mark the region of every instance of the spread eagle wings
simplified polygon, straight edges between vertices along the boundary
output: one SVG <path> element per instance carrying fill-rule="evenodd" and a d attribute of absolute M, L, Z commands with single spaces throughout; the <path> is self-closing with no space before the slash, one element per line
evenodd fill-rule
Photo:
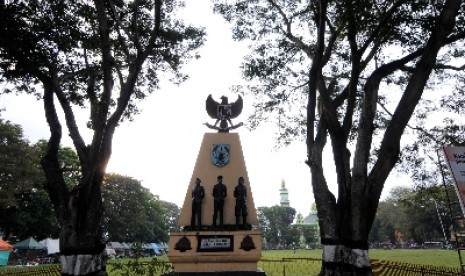
<path fill-rule="evenodd" d="M 221 119 L 219 118 L 218 117 L 218 106 L 221 105 L 231 105 L 231 115 L 229 119 L 231 119 L 235 118 L 242 112 L 243 104 L 243 100 L 241 96 L 239 95 L 237 100 L 236 101 L 232 103 L 228 103 L 227 101 L 227 97 L 223 96 L 222 98 L 222 102 L 220 103 L 214 100 L 211 94 L 207 97 L 206 104 L 206 109 L 209 116 L 214 119 Z"/>

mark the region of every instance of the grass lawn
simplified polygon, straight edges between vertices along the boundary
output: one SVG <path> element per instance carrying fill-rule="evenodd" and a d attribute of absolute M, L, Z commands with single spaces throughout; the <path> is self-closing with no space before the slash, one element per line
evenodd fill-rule
<path fill-rule="evenodd" d="M 455 268 L 460 268 L 460 263 L 457 251 L 453 250 L 409 250 L 395 249 L 391 250 L 377 249 L 369 250 L 370 259 L 375 259 L 387 261 L 408 263 L 415 264 L 452 267 Z M 322 254 L 322 250 L 297 250 L 295 254 L 292 250 L 276 250 L 272 251 L 262 251 L 262 258 L 266 259 L 283 258 L 321 258 Z M 465 259 L 465 256 L 461 256 Z"/>
<path fill-rule="evenodd" d="M 275 251 L 263 251 L 261 261 L 259 261 L 258 266 L 265 270 L 268 276 L 297 275 L 317 275 L 321 268 L 321 262 L 322 250 L 297 250 L 295 253 L 291 250 L 277 250 Z M 392 250 L 374 249 L 369 251 L 369 255 L 371 259 L 376 259 L 380 261 L 396 262 L 435 266 L 441 266 L 460 269 L 458 254 L 456 250 L 404 250 L 396 249 Z M 154 258 L 128 259 L 109 260 L 107 267 L 107 271 L 110 276 L 132 275 L 136 276 L 141 275 L 146 275 L 152 269 L 154 273 L 149 275 L 160 275 L 164 272 L 168 272 L 165 262 L 170 262 L 166 256 Z M 54 265 L 41 265 L 36 267 L 8 268 L 0 268 L 0 275 L 6 274 L 10 275 L 11 270 L 17 273 L 24 272 L 24 275 L 52 275 L 50 274 L 43 274 L 48 271 L 60 272 L 60 267 L 59 263 Z M 304 260 L 298 260 L 288 261 L 282 258 L 307 258 Z M 389 270 L 389 273 L 396 273 L 398 272 Z M 399 274 L 388 274 L 391 275 L 397 275 Z"/>
<path fill-rule="evenodd" d="M 451 267 L 456 268 L 460 268 L 460 263 L 458 253 L 456 250 L 404 250 L 400 249 L 388 250 L 378 249 L 374 249 L 369 251 L 369 255 L 371 259 L 375 259 L 416 264 L 439 266 Z M 462 258 L 465 258 L 465 256 L 462 255 Z"/>
<path fill-rule="evenodd" d="M 385 261 L 398 262 L 414 264 L 451 267 L 456 268 L 460 268 L 460 263 L 457 251 L 455 250 L 411 250 L 395 249 L 391 250 L 377 249 L 371 249 L 369 252 L 369 258 Z M 315 249 L 317 250 L 296 250 L 295 254 L 292 250 L 280 250 L 262 251 L 262 259 L 267 259 L 296 258 L 310 258 L 321 259 L 322 255 L 322 250 Z M 157 258 L 161 261 L 169 261 L 167 256 Z M 124 262 L 131 259 L 120 259 Z M 465 262 L 465 255 L 462 256 Z M 152 258 L 146 258 L 149 260 Z"/>

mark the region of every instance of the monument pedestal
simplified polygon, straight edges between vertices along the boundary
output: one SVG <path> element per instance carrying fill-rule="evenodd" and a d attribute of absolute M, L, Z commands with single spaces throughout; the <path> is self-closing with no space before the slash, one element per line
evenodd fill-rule
<path fill-rule="evenodd" d="M 175 272 L 184 275 L 266 275 L 256 267 L 261 257 L 261 231 L 255 230 L 253 226 L 258 226 L 258 220 L 239 138 L 238 133 L 206 133 L 203 139 L 183 206 L 177 224 L 186 231 L 170 232 L 169 250 L 168 257 L 174 268 Z M 220 175 L 228 193 L 224 199 L 223 216 L 223 225 L 219 222 L 213 222 L 214 204 L 213 189 Z M 246 202 L 247 208 L 246 225 L 236 225 L 236 215 L 235 210 L 237 202 L 234 193 L 239 177 L 247 192 Z M 195 182 L 201 179 L 201 185 L 204 189 L 204 197 L 201 204 L 201 225 L 191 225 L 192 211 L 192 199 Z"/>
<path fill-rule="evenodd" d="M 204 231 L 194 232 L 194 231 L 174 233 L 170 233 L 170 243 L 169 258 L 177 273 L 188 272 L 257 272 L 257 263 L 261 257 L 261 231 L 254 230 L 232 231 Z"/>

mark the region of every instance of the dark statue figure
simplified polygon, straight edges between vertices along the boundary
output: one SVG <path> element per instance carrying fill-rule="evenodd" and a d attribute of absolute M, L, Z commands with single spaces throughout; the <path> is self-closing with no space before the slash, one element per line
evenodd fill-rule
<path fill-rule="evenodd" d="M 239 222 L 241 215 L 243 219 L 243 225 L 246 226 L 247 208 L 246 204 L 247 192 L 246 188 L 244 185 L 244 179 L 241 175 L 241 177 L 239 177 L 237 186 L 235 188 L 234 192 L 234 196 L 236 199 L 235 211 L 236 221 L 236 225 L 239 225 Z"/>
<path fill-rule="evenodd" d="M 219 226 L 222 227 L 223 225 L 223 215 L 224 199 L 226 198 L 227 194 L 227 190 L 226 185 L 222 183 L 222 181 L 223 177 L 221 175 L 217 177 L 217 184 L 215 184 L 213 190 L 214 204 L 213 225 L 214 226 L 216 226 L 218 212 L 219 214 Z"/>
<path fill-rule="evenodd" d="M 207 112 L 211 118 L 216 119 L 214 126 L 207 123 L 204 124 L 209 128 L 218 130 L 218 132 L 222 132 L 226 133 L 230 131 L 229 130 L 237 128 L 243 125 L 243 123 L 240 123 L 234 126 L 231 120 L 237 117 L 242 111 L 243 105 L 243 101 L 240 95 L 236 101 L 232 103 L 228 103 L 228 99 L 225 95 L 221 97 L 221 103 L 216 102 L 212 97 L 211 93 L 206 100 L 206 108 Z M 220 123 L 218 127 L 218 123 Z"/>
<path fill-rule="evenodd" d="M 192 191 L 192 209 L 191 224 L 191 228 L 194 229 L 195 227 L 195 223 L 197 217 L 197 222 L 198 228 L 201 228 L 201 209 L 202 201 L 205 195 L 204 187 L 200 185 L 201 181 L 199 178 L 196 178 L 196 181 L 194 189 Z"/>

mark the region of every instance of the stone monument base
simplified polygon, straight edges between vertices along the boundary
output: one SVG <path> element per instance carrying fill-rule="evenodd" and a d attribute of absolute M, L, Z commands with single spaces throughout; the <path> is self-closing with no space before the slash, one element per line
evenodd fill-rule
<path fill-rule="evenodd" d="M 180 275 L 266 275 L 257 268 L 257 263 L 261 257 L 261 231 L 255 230 L 244 230 L 242 231 L 202 231 L 170 232 L 170 247 L 168 257 L 174 268 L 174 271 Z"/>

